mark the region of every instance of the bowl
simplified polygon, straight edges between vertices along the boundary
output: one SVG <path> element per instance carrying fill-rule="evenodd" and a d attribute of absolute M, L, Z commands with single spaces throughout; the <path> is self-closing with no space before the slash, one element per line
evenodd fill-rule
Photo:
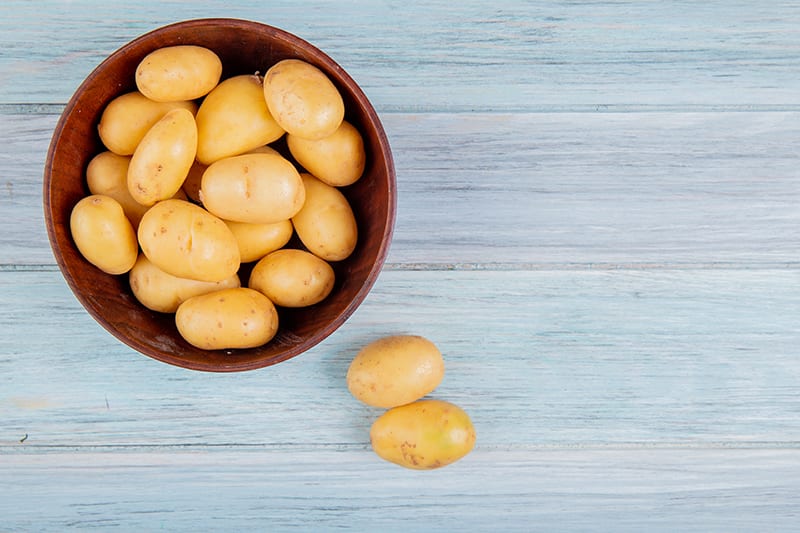
<path fill-rule="evenodd" d="M 395 169 L 388 140 L 377 113 L 355 81 L 334 60 L 305 40 L 283 30 L 253 21 L 215 18 L 182 21 L 153 30 L 124 45 L 96 67 L 79 87 L 67 104 L 54 130 L 44 169 L 43 194 L 44 214 L 49 241 L 59 268 L 76 298 L 96 321 L 118 340 L 141 353 L 164 363 L 195 370 L 215 372 L 243 371 L 266 367 L 292 358 L 312 348 L 342 326 L 363 301 L 378 277 L 388 252 L 393 230 L 396 207 Z M 173 315 L 151 311 L 139 303 L 132 294 L 127 275 L 109 276 L 87 262 L 79 253 L 70 233 L 69 216 L 77 201 L 88 194 L 84 172 L 92 157 L 104 149 L 96 131 L 103 108 L 115 97 L 135 89 L 134 71 L 143 57 L 157 48 L 193 43 L 213 50 L 223 62 L 223 79 L 238 74 L 264 72 L 277 61 L 288 58 L 302 59 L 316 66 L 326 73 L 342 94 L 346 110 L 345 118 L 359 129 L 364 139 L 367 161 L 364 173 L 356 183 L 340 189 L 351 204 L 359 229 L 359 243 L 349 258 L 332 264 L 336 275 L 336 283 L 330 295 L 318 305 L 299 309 L 279 308 L 280 326 L 273 340 L 259 348 L 231 350 L 203 350 L 186 343 L 177 331 Z"/>

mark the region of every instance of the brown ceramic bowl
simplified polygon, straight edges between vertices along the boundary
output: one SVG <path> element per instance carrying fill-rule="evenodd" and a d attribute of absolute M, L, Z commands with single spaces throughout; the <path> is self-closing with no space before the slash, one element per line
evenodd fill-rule
<path fill-rule="evenodd" d="M 262 368 L 294 357 L 319 343 L 342 325 L 364 300 L 377 278 L 385 260 L 392 235 L 396 205 L 395 173 L 388 140 L 376 112 L 356 82 L 331 58 L 304 40 L 274 27 L 250 21 L 227 19 L 203 19 L 180 22 L 154 30 L 130 42 L 109 56 L 85 80 L 68 103 L 55 129 L 46 162 L 43 189 L 44 211 L 49 240 L 59 267 L 75 296 L 97 322 L 123 343 L 156 360 L 195 370 L 227 372 Z M 367 159 L 365 174 L 355 184 L 341 189 L 351 204 L 359 226 L 359 242 L 355 251 L 348 259 L 333 264 L 337 280 L 331 295 L 318 305 L 302 309 L 279 309 L 280 326 L 276 337 L 263 347 L 252 349 L 213 351 L 200 350 L 185 342 L 177 332 L 173 315 L 150 311 L 136 301 L 129 287 L 127 276 L 112 276 L 104 273 L 83 259 L 72 240 L 69 227 L 70 212 L 77 201 L 88 193 L 84 171 L 91 158 L 104 149 L 97 134 L 97 126 L 103 107 L 115 97 L 135 89 L 134 72 L 141 59 L 156 48 L 179 44 L 194 44 L 206 47 L 218 54 L 224 64 L 223 79 L 238 74 L 264 72 L 274 63 L 284 58 L 299 58 L 315 65 L 324 71 L 339 89 L 345 102 L 347 120 L 356 126 L 364 137 Z"/>

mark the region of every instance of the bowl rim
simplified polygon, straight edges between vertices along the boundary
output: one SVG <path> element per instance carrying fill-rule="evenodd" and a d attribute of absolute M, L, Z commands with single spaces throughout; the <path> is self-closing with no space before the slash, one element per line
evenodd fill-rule
<path fill-rule="evenodd" d="M 343 325 L 363 302 L 375 284 L 384 266 L 393 237 L 397 208 L 396 168 L 388 138 L 378 114 L 358 83 L 329 55 L 308 41 L 283 29 L 260 22 L 237 18 L 214 17 L 189 19 L 166 24 L 141 34 L 122 45 L 97 64 L 75 90 L 64 108 L 54 129 L 45 159 L 42 188 L 44 217 L 49 243 L 58 267 L 74 296 L 95 321 L 119 341 L 143 355 L 173 366 L 205 372 L 236 372 L 265 368 L 295 357 L 318 345 Z M 266 31 L 299 47 L 313 52 L 345 83 L 375 131 L 378 145 L 383 156 L 388 188 L 386 214 L 381 221 L 383 229 L 378 250 L 362 284 L 344 308 L 339 311 L 323 326 L 303 341 L 293 345 L 271 357 L 220 365 L 188 360 L 177 355 L 153 349 L 136 338 L 124 335 L 110 323 L 91 300 L 79 288 L 75 276 L 60 250 L 61 246 L 53 218 L 51 191 L 53 182 L 52 167 L 61 136 L 79 102 L 81 93 L 94 82 L 106 66 L 137 45 L 156 36 L 174 31 L 216 25 L 230 26 L 244 30 Z"/>

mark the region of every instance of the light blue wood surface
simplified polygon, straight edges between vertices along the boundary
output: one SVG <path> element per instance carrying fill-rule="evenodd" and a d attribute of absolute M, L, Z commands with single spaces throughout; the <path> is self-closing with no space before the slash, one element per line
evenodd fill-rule
<path fill-rule="evenodd" d="M 12 1 L 0 5 L 0 410 L 0 531 L 188 531 L 295 530 L 416 531 L 796 531 L 800 525 L 800 5 L 796 2 L 366 2 L 218 2 Z M 157 363 L 119 344 L 89 317 L 67 288 L 48 247 L 41 209 L 41 171 L 52 130 L 73 90 L 105 56 L 140 34 L 170 22 L 209 15 L 248 18 L 284 28 L 322 47 L 360 83 L 380 114 L 393 147 L 398 174 L 398 220 L 388 263 L 370 296 L 344 327 L 303 356 L 261 371 L 221 375 L 193 372 Z M 471 414 L 478 433 L 477 449 L 462 461 L 435 472 L 406 471 L 378 459 L 369 448 L 368 428 L 379 412 L 351 398 L 343 381 L 350 360 L 363 344 L 387 333 L 423 334 L 439 344 L 448 366 L 445 380 L 432 396 L 457 402 Z"/>

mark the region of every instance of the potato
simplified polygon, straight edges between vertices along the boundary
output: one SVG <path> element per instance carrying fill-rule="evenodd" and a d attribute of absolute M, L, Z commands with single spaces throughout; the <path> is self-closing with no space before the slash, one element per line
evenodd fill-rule
<path fill-rule="evenodd" d="M 434 343 L 424 337 L 413 335 L 393 335 L 376 340 L 363 347 L 351 362 L 346 377 L 347 386 L 353 396 L 364 403 L 375 407 L 390 408 L 416 401 L 433 391 L 442 381 L 445 369 L 442 355 Z"/>
<path fill-rule="evenodd" d="M 225 223 L 202 208 L 187 201 L 175 199 L 160 201 L 149 209 L 142 218 L 138 230 L 138 239 L 143 252 L 158 268 L 174 276 L 200 281 L 219 282 L 232 276 L 238 271 L 240 264 L 239 248 L 235 237 Z"/>
<path fill-rule="evenodd" d="M 85 259 L 106 273 L 116 275 L 128 272 L 135 263 L 138 250 L 136 235 L 119 202 L 108 196 L 102 195 L 90 195 L 81 199 L 72 209 L 70 219 L 70 230 L 76 246 Z"/>
<path fill-rule="evenodd" d="M 373 424 L 370 431 L 371 445 L 376 454 L 385 460 L 410 469 L 428 470 L 445 466 L 459 460 L 473 449 L 476 439 L 475 429 L 467 413 L 454 404 L 439 400 L 423 400 L 393 408 L 379 417 Z"/>
<path fill-rule="evenodd" d="M 345 259 L 354 251 L 358 237 L 358 229 L 354 214 L 345 196 L 336 188 L 326 184 L 307 173 L 301 175 L 305 191 L 305 201 L 299 212 L 292 218 L 292 222 L 299 237 L 308 250 L 326 261 L 337 261 Z"/>
<path fill-rule="evenodd" d="M 274 251 L 263 258 L 254 266 L 247 286 L 264 294 L 279 307 L 305 307 L 318 303 L 329 295 L 334 285 L 335 275 L 332 266 L 307 251 L 287 248 Z"/>
<path fill-rule="evenodd" d="M 358 180 L 364 172 L 366 159 L 363 140 L 357 129 L 347 121 L 343 121 L 340 126 L 333 134 L 318 140 L 312 140 L 304 139 L 295 135 L 287 135 L 287 142 L 289 150 L 296 161 L 310 173 L 328 185 L 339 187 L 350 185 Z"/>
<path fill-rule="evenodd" d="M 222 158 L 241 154 L 279 139 L 285 131 L 279 126 L 270 114 L 265 102 L 261 77 L 254 75 L 240 75 L 221 81 L 205 98 L 200 106 L 196 116 L 198 136 L 197 158 L 202 164 L 208 165 Z"/>
<path fill-rule="evenodd" d="M 271 252 L 281 248 L 289 241 L 293 233 L 293 227 L 290 220 L 266 224 L 256 224 L 228 221 L 224 221 L 236 238 L 239 246 L 241 259 L 243 263 L 259 260 Z"/>
<path fill-rule="evenodd" d="M 264 153 L 258 153 L 228 157 L 211 164 L 204 173 L 202 178 L 200 196 L 202 203 L 207 210 L 220 218 L 237 222 L 260 223 L 274 223 L 289 219 L 299 211 L 305 200 L 305 192 L 302 179 L 292 163 L 279 155 Z"/>
<path fill-rule="evenodd" d="M 140 303 L 149 309 L 164 313 L 175 313 L 180 304 L 192 297 L 228 288 L 241 287 L 240 279 L 237 274 L 219 282 L 206 282 L 176 277 L 169 274 L 154 265 L 142 252 L 133 267 L 128 273 L 130 286 L 134 295 Z"/>
<path fill-rule="evenodd" d="M 264 96 L 271 114 L 282 128 L 292 135 L 308 139 L 320 139 L 334 133 L 344 119 L 344 104 L 341 95 L 336 87 L 320 69 L 304 61 L 296 59 L 285 59 L 272 66 L 267 72 L 264 78 Z"/>
<path fill-rule="evenodd" d="M 151 206 L 158 201 L 168 199 L 175 195 L 181 187 L 195 159 L 197 144 L 197 131 L 194 116 L 187 110 L 178 108 L 168 112 L 147 132 L 131 158 L 128 170 L 127 182 L 129 191 L 134 200 L 145 206 Z"/>
<path fill-rule="evenodd" d="M 222 73 L 222 62 L 213 51 L 203 47 L 191 45 L 178 45 L 157 49 L 145 56 L 137 67 L 135 74 L 135 82 L 139 91 L 152 100 L 159 102 L 167 102 L 196 99 L 206 95 L 218 84 Z"/>
<path fill-rule="evenodd" d="M 126 216 L 131 223 L 134 229 L 138 228 L 139 221 L 148 207 L 138 203 L 130 194 L 127 185 L 127 175 L 130 157 L 118 155 L 110 151 L 105 151 L 98 154 L 89 162 L 86 172 L 87 185 L 91 194 L 99 194 L 109 196 L 119 202 Z"/>
<path fill-rule="evenodd" d="M 98 131 L 101 141 L 108 150 L 120 155 L 132 155 L 141 140 L 150 128 L 168 112 L 176 108 L 185 108 L 193 114 L 198 110 L 197 103 L 190 101 L 162 102 L 156 102 L 146 97 L 137 90 L 114 98 L 103 110 L 98 127 Z"/>
<path fill-rule="evenodd" d="M 207 166 L 195 160 L 192 164 L 182 185 L 182 189 L 188 198 L 197 203 L 202 203 L 200 199 L 200 191 L 202 179 L 202 176 L 207 168 Z"/>
<path fill-rule="evenodd" d="M 261 346 L 273 338 L 278 328 L 278 315 L 272 302 L 262 294 L 254 290 L 241 287 L 220 290 L 188 299 L 179 306 L 175 318 L 176 325 L 181 336 L 194 346 L 205 350 L 251 348 Z"/>

